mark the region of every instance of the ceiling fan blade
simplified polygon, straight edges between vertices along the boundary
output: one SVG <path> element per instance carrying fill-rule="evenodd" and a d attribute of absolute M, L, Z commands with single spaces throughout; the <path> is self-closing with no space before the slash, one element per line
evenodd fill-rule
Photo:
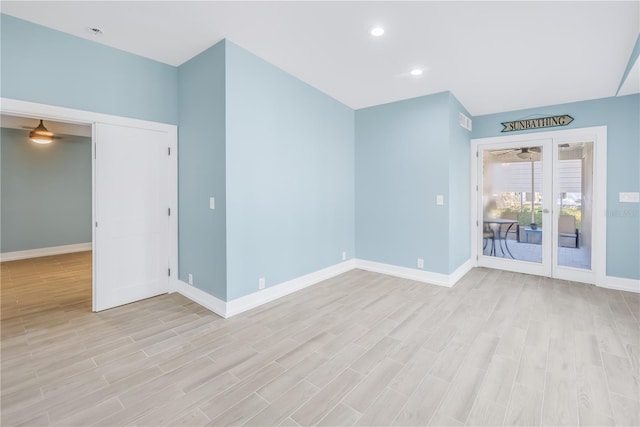
<path fill-rule="evenodd" d="M 503 155 L 512 152 L 520 150 L 518 149 L 507 149 L 503 150 L 492 150 L 491 153 L 497 155 Z"/>

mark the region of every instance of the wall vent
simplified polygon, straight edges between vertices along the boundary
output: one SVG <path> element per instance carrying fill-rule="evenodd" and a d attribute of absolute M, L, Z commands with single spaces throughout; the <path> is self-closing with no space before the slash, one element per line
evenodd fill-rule
<path fill-rule="evenodd" d="M 472 120 L 468 117 L 462 113 L 459 113 L 459 122 L 460 126 L 470 131 L 472 131 Z"/>

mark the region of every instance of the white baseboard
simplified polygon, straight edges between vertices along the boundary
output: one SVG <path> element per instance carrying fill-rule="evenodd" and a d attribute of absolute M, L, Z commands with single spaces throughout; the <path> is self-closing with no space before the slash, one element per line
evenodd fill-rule
<path fill-rule="evenodd" d="M 80 252 L 92 250 L 92 242 L 85 242 L 87 243 L 82 243 L 60 246 L 50 247 L 19 251 L 2 253 L 0 255 L 0 262 L 26 259 L 33 258 L 70 253 Z"/>
<path fill-rule="evenodd" d="M 235 299 L 227 303 L 227 316 L 230 317 L 267 303 L 297 291 L 303 289 L 351 270 L 355 268 L 355 260 L 349 260 L 288 281 L 265 289 L 252 294 Z"/>
<path fill-rule="evenodd" d="M 197 288 L 179 280 L 174 282 L 174 290 L 204 307 L 225 318 L 236 315 L 336 276 L 354 269 L 360 269 L 441 286 L 452 287 L 468 272 L 475 266 L 471 258 L 465 262 L 452 273 L 448 275 L 392 265 L 359 259 L 352 259 L 271 287 L 261 291 L 227 302 L 221 300 Z M 615 277 L 607 277 L 604 287 L 612 289 L 640 293 L 640 280 Z"/>
<path fill-rule="evenodd" d="M 352 259 L 317 271 L 233 300 L 228 302 L 223 301 L 197 288 L 179 280 L 173 282 L 173 290 L 219 315 L 225 318 L 231 317 L 308 287 L 354 269 L 361 269 L 394 276 L 442 286 L 451 287 L 473 267 L 471 259 L 464 263 L 450 275 L 436 273 L 358 259 Z"/>
<path fill-rule="evenodd" d="M 176 280 L 173 285 L 173 290 L 219 315 L 226 318 L 236 315 L 269 302 L 351 270 L 355 268 L 355 260 L 349 260 L 317 271 L 265 289 L 249 295 L 227 302 L 221 300 L 203 291 L 180 280 Z"/>
<path fill-rule="evenodd" d="M 410 268 L 375 262 L 361 259 L 356 259 L 356 268 L 379 273 L 441 286 L 451 287 L 473 267 L 472 261 L 468 260 L 452 273 L 448 275 Z"/>
<path fill-rule="evenodd" d="M 640 293 L 640 280 L 625 278 L 610 276 L 605 277 L 605 283 L 600 286 L 605 288 L 624 291 L 632 292 L 636 293 Z"/>
<path fill-rule="evenodd" d="M 454 285 L 471 270 L 475 266 L 473 260 L 469 259 L 458 267 L 453 273 L 449 274 L 449 279 L 450 287 Z"/>
<path fill-rule="evenodd" d="M 227 312 L 227 303 L 200 289 L 179 280 L 175 280 L 173 284 L 173 288 L 171 292 L 177 292 L 189 299 L 199 304 L 224 318 L 228 317 Z"/>

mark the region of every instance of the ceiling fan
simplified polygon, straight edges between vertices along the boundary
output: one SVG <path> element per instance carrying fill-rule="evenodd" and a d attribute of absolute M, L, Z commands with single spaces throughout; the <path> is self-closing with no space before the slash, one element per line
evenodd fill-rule
<path fill-rule="evenodd" d="M 532 147 L 525 147 L 503 150 L 497 150 L 492 152 L 499 156 L 503 156 L 508 154 L 513 153 L 518 157 L 522 159 L 531 159 L 535 155 L 541 153 L 543 147 L 537 146 Z"/>
<path fill-rule="evenodd" d="M 40 144 L 47 144 L 51 143 L 55 139 L 63 139 L 62 137 L 56 136 L 45 127 L 41 118 L 39 125 L 35 128 L 23 126 L 24 129 L 32 129 L 29 135 L 29 139 L 34 142 Z"/>

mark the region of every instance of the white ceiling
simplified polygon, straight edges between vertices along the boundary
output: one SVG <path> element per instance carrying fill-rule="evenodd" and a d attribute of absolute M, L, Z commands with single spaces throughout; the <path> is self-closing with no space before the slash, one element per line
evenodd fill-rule
<path fill-rule="evenodd" d="M 640 30 L 640 1 L 503 2 L 363 2 L 293 2 L 133 1 L 113 2 L 81 1 L 2 1 L 0 7 L 4 13 L 176 66 L 183 63 L 220 40 L 226 38 L 355 109 L 448 90 L 452 91 L 473 115 L 478 115 L 583 100 L 615 96 Z M 374 39 L 368 32 L 375 25 L 382 25 L 386 31 L 384 36 Z M 410 76 L 408 72 L 416 66 L 427 70 L 421 77 Z M 89 34 L 88 26 L 100 27 L 105 33 L 98 37 Z M 639 79 L 636 67 L 631 82 Z"/>

